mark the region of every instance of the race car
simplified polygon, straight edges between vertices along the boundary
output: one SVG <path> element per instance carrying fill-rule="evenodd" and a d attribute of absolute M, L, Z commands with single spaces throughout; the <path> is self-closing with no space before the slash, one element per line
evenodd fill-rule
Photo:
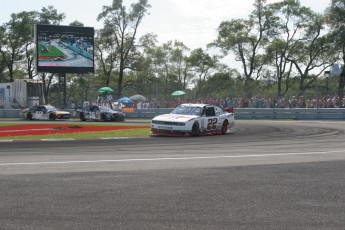
<path fill-rule="evenodd" d="M 234 126 L 234 113 L 230 113 L 226 111 L 222 108 L 218 106 L 214 105 L 202 104 L 182 104 L 177 107 L 169 114 L 165 114 L 154 117 L 151 122 L 151 130 L 152 134 L 171 136 L 182 135 L 197 136 L 209 134 L 226 134 L 228 130 Z"/>
<path fill-rule="evenodd" d="M 21 117 L 31 120 L 35 119 L 38 120 L 47 120 L 66 119 L 70 119 L 71 115 L 71 113 L 67 111 L 60 110 L 51 105 L 36 105 L 28 108 L 23 109 L 20 113 Z"/>
<path fill-rule="evenodd" d="M 90 120 L 109 121 L 124 121 L 125 119 L 125 114 L 119 111 L 115 111 L 110 108 L 111 107 L 96 105 L 85 105 L 81 110 L 77 110 L 77 113 L 79 113 L 80 120 L 83 121 Z"/>

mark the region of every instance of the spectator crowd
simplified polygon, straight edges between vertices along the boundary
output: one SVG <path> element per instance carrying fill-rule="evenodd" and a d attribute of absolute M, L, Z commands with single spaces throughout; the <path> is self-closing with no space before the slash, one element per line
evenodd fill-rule
<path fill-rule="evenodd" d="M 337 95 L 333 96 L 314 96 L 310 98 L 307 98 L 303 96 L 286 96 L 277 98 L 269 96 L 265 97 L 261 97 L 257 96 L 249 98 L 250 97 L 230 97 L 218 99 L 216 98 L 189 98 L 179 97 L 172 100 L 154 100 L 143 102 L 135 102 L 136 109 L 159 108 L 174 108 L 178 105 L 184 103 L 193 103 L 212 104 L 221 106 L 225 108 L 345 108 L 345 96 L 342 101 L 341 101 Z"/>

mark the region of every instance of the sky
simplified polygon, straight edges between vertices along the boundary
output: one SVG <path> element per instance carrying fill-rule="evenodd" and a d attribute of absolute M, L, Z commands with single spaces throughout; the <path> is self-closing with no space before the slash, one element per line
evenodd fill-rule
<path fill-rule="evenodd" d="M 255 0 L 149 0 L 150 5 L 149 14 L 145 16 L 138 32 L 140 36 L 146 33 L 153 33 L 157 35 L 160 44 L 164 43 L 170 40 L 177 40 L 182 42 L 191 49 L 201 48 L 205 49 L 207 44 L 216 39 L 217 35 L 217 29 L 222 21 L 238 18 L 246 18 L 253 9 L 252 5 Z M 103 25 L 95 19 L 102 10 L 102 7 L 111 5 L 112 0 L 24 0 L 13 0 L 7 1 L 3 0 L 1 4 L 0 13 L 0 25 L 9 21 L 11 13 L 17 13 L 23 11 L 30 11 L 35 10 L 39 11 L 44 7 L 51 5 L 60 13 L 65 13 L 66 18 L 61 25 L 67 25 L 76 20 L 80 21 L 89 27 L 99 28 Z M 308 7 L 317 12 L 322 13 L 332 0 L 300 0 L 301 4 Z M 122 0 L 125 5 L 135 2 L 137 0 Z M 280 0 L 267 0 L 269 4 Z"/>

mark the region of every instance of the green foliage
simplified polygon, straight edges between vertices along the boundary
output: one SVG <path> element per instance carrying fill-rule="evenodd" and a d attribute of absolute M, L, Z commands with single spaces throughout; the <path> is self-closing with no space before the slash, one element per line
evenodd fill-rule
<path fill-rule="evenodd" d="M 264 0 L 253 0 L 253 9 L 247 18 L 235 19 L 221 22 L 218 28 L 218 36 L 209 46 L 212 51 L 199 48 L 191 50 L 180 41 L 172 40 L 158 45 L 156 34 L 147 34 L 138 39 L 137 31 L 150 7 L 147 0 L 140 0 L 128 6 L 124 5 L 122 0 L 113 0 L 109 6 L 104 6 L 97 18 L 104 25 L 96 32 L 95 56 L 96 72 L 92 75 L 81 75 L 71 74 L 67 75 L 67 96 L 68 102 L 80 105 L 85 101 L 95 100 L 97 96 L 97 89 L 104 86 L 109 86 L 115 90 L 114 98 L 136 94 L 141 94 L 150 99 L 170 99 L 171 92 L 178 90 L 188 91 L 188 95 L 195 97 L 214 97 L 223 98 L 229 95 L 234 96 L 285 96 L 301 94 L 307 96 L 331 93 L 343 92 L 345 84 L 345 71 L 341 75 L 324 80 L 322 74 L 338 57 L 338 52 L 342 53 L 341 59 L 345 63 L 344 0 L 333 0 L 325 15 L 320 15 L 301 5 L 299 0 L 286 0 L 269 4 Z M 3 24 L 0 28 L 0 82 L 9 81 L 27 76 L 34 78 L 33 54 L 33 25 L 37 23 L 58 25 L 65 18 L 65 14 L 59 13 L 52 5 L 37 11 L 21 12 L 17 14 L 12 14 L 9 22 Z M 46 100 L 57 104 L 62 99 L 57 77 L 53 74 L 39 74 L 38 79 L 44 82 Z M 228 66 L 220 64 L 220 56 L 225 57 L 231 55 L 243 65 L 241 70 L 229 70 Z M 62 52 L 49 45 L 49 53 L 41 52 L 44 47 L 39 47 L 39 56 L 64 56 Z M 70 26 L 83 26 L 83 22 L 73 21 Z M 329 34 L 325 27 L 326 21 L 332 30 Z"/>
<path fill-rule="evenodd" d="M 330 7 L 327 9 L 326 14 L 326 20 L 328 24 L 331 28 L 331 35 L 332 39 L 334 42 L 336 51 L 338 51 L 340 55 L 340 58 L 343 63 L 345 63 L 345 1 L 343 0 L 332 0 L 331 3 Z M 337 93 L 340 98 L 343 98 L 345 93 L 344 91 L 345 85 L 345 68 L 343 68 L 341 73 L 339 77 L 338 86 L 338 92 Z"/>
<path fill-rule="evenodd" d="M 100 30 L 99 39 L 103 44 L 99 43 L 98 50 L 101 56 L 100 61 L 106 80 L 106 85 L 108 86 L 110 82 L 110 78 L 113 67 L 118 66 L 117 93 L 120 98 L 122 95 L 123 85 L 125 70 L 130 69 L 133 62 L 132 56 L 135 51 L 135 42 L 137 30 L 143 18 L 151 6 L 149 5 L 147 0 L 140 0 L 136 3 L 132 4 L 129 10 L 123 4 L 122 0 L 113 0 L 112 5 L 103 7 L 103 11 L 98 15 L 97 20 L 102 20 L 105 26 Z"/>

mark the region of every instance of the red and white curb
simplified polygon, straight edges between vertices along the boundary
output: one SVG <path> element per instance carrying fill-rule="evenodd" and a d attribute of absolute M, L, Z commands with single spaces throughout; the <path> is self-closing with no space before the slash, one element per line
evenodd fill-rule
<path fill-rule="evenodd" d="M 5 140 L 0 140 L 0 143 L 17 142 L 35 142 L 39 141 L 46 142 L 65 141 L 69 141 L 86 140 L 91 140 L 87 138 L 86 139 L 80 138 L 51 138 L 49 139 L 23 139 Z M 114 140 L 129 139 L 129 137 L 106 137 L 104 138 L 92 138 L 90 139 L 107 140 Z"/>

